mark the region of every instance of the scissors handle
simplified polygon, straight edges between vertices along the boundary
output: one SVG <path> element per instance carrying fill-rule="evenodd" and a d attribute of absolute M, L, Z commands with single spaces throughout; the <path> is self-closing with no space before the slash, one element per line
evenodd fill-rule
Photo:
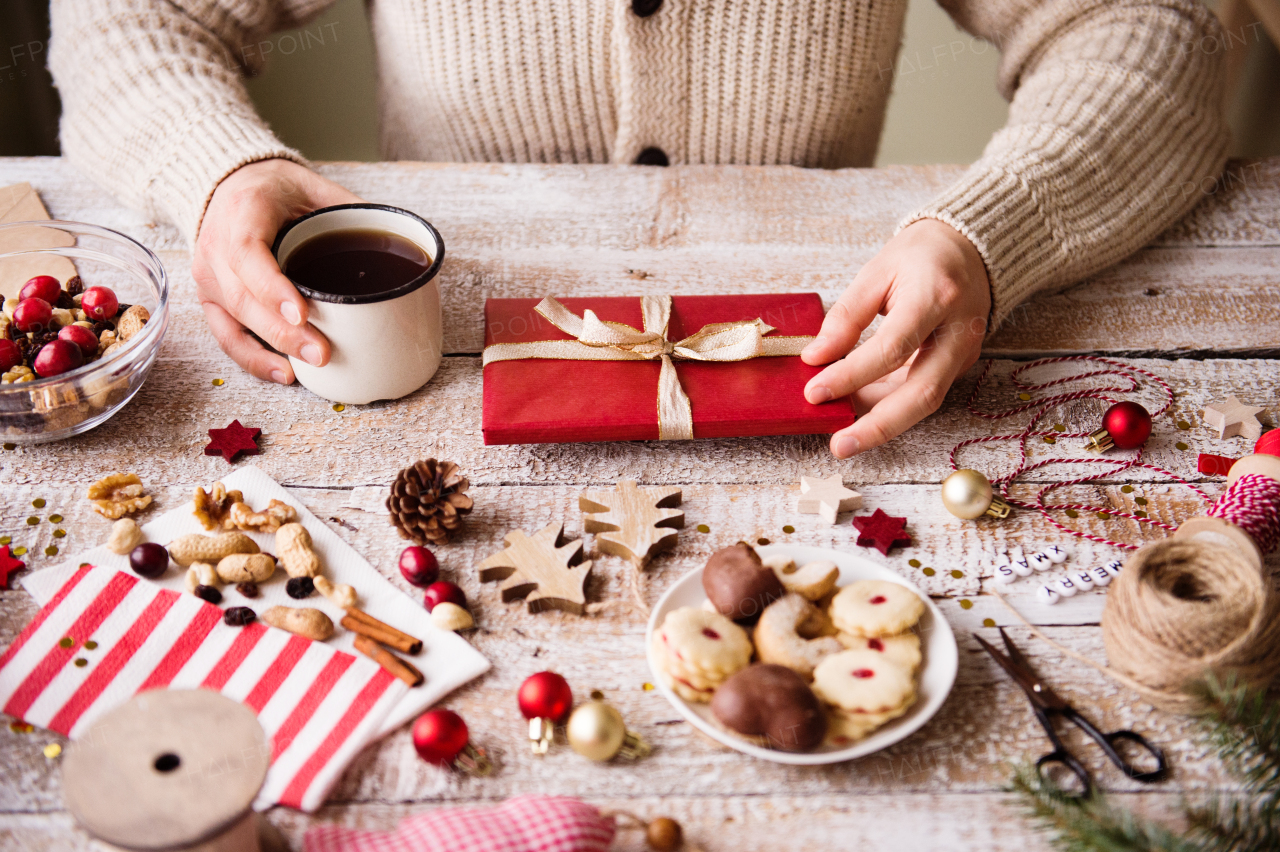
<path fill-rule="evenodd" d="M 1069 752 L 1064 748 L 1060 746 L 1053 751 L 1040 758 L 1036 763 L 1036 767 L 1042 778 L 1050 780 L 1044 771 L 1047 765 L 1059 765 L 1064 767 L 1075 776 L 1079 783 L 1079 789 L 1074 791 L 1064 787 L 1055 781 L 1055 785 L 1062 789 L 1063 794 L 1071 798 L 1088 798 L 1092 792 L 1092 780 L 1084 766 Z"/>
<path fill-rule="evenodd" d="M 1161 780 L 1167 775 L 1168 765 L 1163 751 L 1132 730 L 1120 730 L 1108 733 L 1101 732 L 1075 710 L 1068 708 L 1062 712 L 1064 716 L 1083 730 L 1092 739 L 1096 742 L 1110 761 L 1130 778 L 1143 783 L 1151 783 Z M 1155 769 L 1145 771 L 1136 767 L 1118 752 L 1114 744 L 1119 741 L 1133 742 L 1155 760 Z"/>

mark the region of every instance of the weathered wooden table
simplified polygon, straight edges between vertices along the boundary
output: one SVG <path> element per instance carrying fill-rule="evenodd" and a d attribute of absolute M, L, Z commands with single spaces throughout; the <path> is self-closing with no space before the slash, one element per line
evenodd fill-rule
<path fill-rule="evenodd" d="M 1055 686 L 1104 727 L 1134 727 L 1167 749 L 1176 768 L 1171 780 L 1153 788 L 1128 782 L 1086 749 L 1097 777 L 1125 804 L 1156 815 L 1175 812 L 1181 795 L 1226 783 L 1187 721 L 1155 711 L 1124 689 L 1038 642 L 990 595 L 991 551 L 998 543 L 1038 547 L 1064 537 L 1025 511 L 1005 522 L 961 522 L 944 512 L 937 495 L 951 445 L 994 428 L 964 410 L 977 371 L 959 380 L 941 411 L 895 442 L 846 463 L 832 459 L 822 436 L 660 443 L 551 445 L 485 448 L 480 433 L 482 304 L 490 296 L 818 291 L 828 304 L 891 234 L 898 217 L 956 177 L 957 167 L 818 172 L 784 168 L 669 168 L 331 164 L 321 171 L 367 198 L 416 210 L 439 226 L 448 246 L 442 280 L 448 358 L 429 386 L 399 402 L 335 410 L 303 389 L 265 384 L 243 374 L 217 349 L 194 298 L 186 244 L 172 228 L 144 221 L 59 159 L 0 159 L 0 185 L 30 180 L 55 217 L 98 223 L 128 233 L 159 253 L 174 280 L 172 326 L 152 376 L 137 397 L 112 421 L 75 441 L 0 452 L 0 531 L 39 554 L 54 541 L 49 513 L 63 514 L 63 557 L 100 543 L 108 525 L 89 511 L 83 488 L 105 470 L 135 471 L 158 497 L 148 517 L 188 501 L 192 488 L 225 474 L 226 462 L 201 454 L 206 429 L 238 419 L 263 430 L 263 452 L 251 461 L 282 482 L 396 584 L 400 542 L 384 517 L 346 507 L 353 486 L 388 484 L 402 465 L 430 455 L 458 461 L 471 479 L 477 508 L 457 542 L 439 550 L 446 574 L 463 586 L 479 620 L 472 641 L 495 663 L 491 672 L 445 701 L 468 719 L 474 738 L 499 754 L 500 771 L 484 780 L 443 773 L 418 761 L 405 730 L 361 754 L 314 818 L 282 810 L 270 816 L 295 842 L 317 820 L 383 828 L 425 808 L 495 802 L 526 791 L 565 794 L 647 815 L 670 814 L 707 850 L 925 849 L 1034 850 L 1047 846 L 1001 792 L 1012 762 L 1047 749 L 1022 695 L 973 642 L 970 632 L 1005 624 Z M 914 544 L 887 557 L 861 549 L 928 590 L 951 622 L 962 650 L 958 680 L 944 708 L 924 729 L 892 748 L 853 763 L 790 769 L 724 750 L 694 732 L 647 682 L 643 619 L 621 606 L 596 617 L 531 614 L 479 583 L 474 567 L 514 526 L 534 530 L 555 518 L 580 534 L 579 490 L 624 478 L 683 485 L 688 524 L 675 551 L 658 558 L 643 581 L 649 601 L 717 548 L 747 536 L 854 549 L 854 529 L 793 513 L 799 475 L 840 472 L 873 506 L 909 518 Z M 1190 216 L 1128 262 L 1064 293 L 1036 299 L 988 343 L 987 355 L 997 359 L 991 400 L 1012 401 L 1011 363 L 1047 353 L 1107 353 L 1128 358 L 1167 379 L 1178 393 L 1172 410 L 1158 421 L 1147 453 L 1155 463 L 1194 478 L 1196 451 L 1245 454 L 1244 440 L 1215 441 L 1197 412 L 1231 392 L 1276 411 L 1280 383 L 1280 160 L 1237 163 Z M 547 668 L 562 672 L 580 695 L 600 688 L 657 750 L 639 764 L 594 765 L 561 746 L 546 760 L 529 756 L 514 691 L 527 674 Z M 49 733 L 16 731 L 0 727 L 0 848 L 88 848 L 61 805 L 58 762 L 42 755 Z M 1049 636 L 1101 661 L 1100 594 L 1080 595 L 1053 609 L 1034 609 L 1032 581 L 1010 587 L 1014 604 L 1038 613 Z M 1175 523 L 1200 508 L 1180 489 L 1164 489 L 1137 474 L 1083 492 L 1095 501 L 1123 507 L 1144 496 L 1151 515 Z M 1 591 L 0 645 L 8 644 L 36 610 L 25 591 Z M 591 601 L 623 596 L 624 563 L 603 556 L 588 586 Z M 1071 430 L 1094 428 L 1100 406 L 1088 401 L 1064 409 L 1057 419 Z M 1092 566 L 1116 554 L 1111 549 L 1072 541 L 1077 564 Z M 1136 527 L 1084 517 L 1079 527 L 1135 539 Z M 967 457 L 993 471 L 1010 460 L 995 449 Z M 642 848 L 634 831 L 618 847 Z M 35 555 L 31 568 L 57 559 Z"/>

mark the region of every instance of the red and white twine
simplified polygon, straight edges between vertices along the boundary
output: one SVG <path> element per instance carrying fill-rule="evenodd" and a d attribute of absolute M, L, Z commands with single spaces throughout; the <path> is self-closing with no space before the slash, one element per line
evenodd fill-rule
<path fill-rule="evenodd" d="M 1247 532 L 1257 544 L 1263 554 L 1271 553 L 1280 538 L 1280 483 L 1263 474 L 1247 474 L 1242 476 L 1223 493 L 1206 514 L 1229 522 Z"/>

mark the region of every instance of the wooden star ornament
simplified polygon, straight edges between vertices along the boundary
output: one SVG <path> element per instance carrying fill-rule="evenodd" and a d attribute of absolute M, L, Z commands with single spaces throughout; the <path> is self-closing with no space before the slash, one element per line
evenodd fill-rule
<path fill-rule="evenodd" d="M 1250 441 L 1255 441 L 1260 437 L 1262 426 L 1256 416 L 1264 408 L 1245 405 L 1235 396 L 1231 395 L 1223 402 L 1205 406 L 1203 417 L 1206 424 L 1217 430 L 1219 440 L 1241 435 Z"/>
<path fill-rule="evenodd" d="M 563 524 L 551 523 L 530 537 L 522 530 L 514 530 L 504 537 L 506 547 L 479 563 L 481 582 L 502 581 L 501 590 L 503 602 L 525 597 L 530 612 L 535 613 L 549 609 L 557 609 L 580 615 L 586 610 L 583 586 L 592 566 L 592 561 L 583 561 L 582 540 L 567 541 L 563 535 Z"/>
<path fill-rule="evenodd" d="M 886 556 L 895 545 L 907 546 L 911 544 L 911 536 L 905 532 L 906 518 L 890 516 L 877 508 L 871 516 L 854 517 L 852 523 L 860 532 L 855 542 L 860 546 L 873 546 Z"/>
<path fill-rule="evenodd" d="M 11 588 L 10 582 L 12 573 L 25 568 L 25 563 L 11 555 L 9 545 L 0 546 L 0 588 L 7 589 Z"/>
<path fill-rule="evenodd" d="M 255 441 L 261 433 L 261 429 L 244 427 L 237 419 L 232 421 L 225 429 L 209 429 L 210 442 L 204 449 L 204 454 L 209 456 L 222 455 L 230 464 L 240 455 L 256 455 L 261 451 Z"/>
<path fill-rule="evenodd" d="M 856 492 L 844 487 L 841 475 L 836 474 L 826 478 L 801 476 L 801 496 L 797 504 L 797 512 L 804 514 L 818 514 L 831 525 L 835 523 L 840 512 L 856 510 L 862 507 L 862 496 Z"/>
<path fill-rule="evenodd" d="M 679 487 L 653 487 L 639 488 L 634 480 L 624 480 L 611 490 L 587 492 L 580 495 L 579 506 L 585 514 L 583 530 L 596 534 L 596 544 L 600 551 L 628 559 L 642 569 L 656 553 L 674 547 L 678 537 L 677 529 L 684 527 L 684 512 L 673 508 L 681 503 L 682 493 Z"/>

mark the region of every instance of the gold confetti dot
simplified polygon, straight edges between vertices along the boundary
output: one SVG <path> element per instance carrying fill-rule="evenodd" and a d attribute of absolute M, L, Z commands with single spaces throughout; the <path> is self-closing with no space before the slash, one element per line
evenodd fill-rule
<path fill-rule="evenodd" d="M 336 412 L 343 412 L 345 409 L 345 405 L 341 403 L 335 403 L 331 408 Z"/>
<path fill-rule="evenodd" d="M 696 528 L 697 532 L 706 534 L 710 532 L 709 526 L 705 524 L 699 524 Z"/>
<path fill-rule="evenodd" d="M 84 648 L 88 650 L 94 650 L 98 648 L 98 644 L 95 640 L 89 640 L 84 643 Z"/>
<path fill-rule="evenodd" d="M 1044 436 L 1043 439 L 1044 443 L 1051 444 L 1056 444 L 1056 438 L 1052 436 Z"/>
<path fill-rule="evenodd" d="M 1133 492 L 1133 487 L 1129 485 L 1125 485 L 1120 488 L 1122 493 L 1128 494 Z"/>
<path fill-rule="evenodd" d="M 61 755 L 62 747 L 57 743 L 49 743 L 43 747 L 43 753 L 46 758 L 55 759 Z"/>
<path fill-rule="evenodd" d="M 957 569 L 953 569 L 950 573 L 953 578 L 958 579 L 963 578 L 964 575 L 963 571 Z"/>
<path fill-rule="evenodd" d="M 12 549 L 12 556 L 20 557 L 24 555 L 28 552 L 28 548 L 24 546 L 19 546 Z"/>
<path fill-rule="evenodd" d="M 88 660 L 84 658 L 77 658 L 74 662 L 75 667 L 84 667 L 88 665 Z"/>
<path fill-rule="evenodd" d="M 644 691 L 652 691 L 656 688 L 655 685 L 649 682 L 645 682 L 642 687 Z"/>
<path fill-rule="evenodd" d="M 795 528 L 790 525 L 785 525 L 781 530 L 786 534 L 791 534 L 795 532 Z"/>
<path fill-rule="evenodd" d="M 1189 449 L 1189 446 L 1184 442 L 1179 441 L 1174 445 L 1178 450 L 1185 451 Z"/>
<path fill-rule="evenodd" d="M 64 637 L 59 640 L 59 646 L 63 648 L 71 648 L 74 644 L 74 640 L 69 637 Z"/>
<path fill-rule="evenodd" d="M 1063 424 L 1056 424 L 1052 427 L 1054 431 L 1061 433 L 1066 431 L 1066 426 Z"/>
<path fill-rule="evenodd" d="M 1147 518 L 1149 514 L 1145 511 L 1139 510 L 1134 512 L 1134 516 L 1142 518 Z"/>
<path fill-rule="evenodd" d="M 1066 509 L 1065 514 L 1070 518 L 1078 518 L 1079 516 L 1077 511 L 1073 509 Z"/>
<path fill-rule="evenodd" d="M 1181 430 L 1191 430 L 1191 425 L 1188 421 L 1184 420 L 1178 420 L 1176 426 Z"/>
<path fill-rule="evenodd" d="M 757 539 L 757 544 L 763 546 L 770 544 L 770 540 L 764 537 Z"/>
<path fill-rule="evenodd" d="M 39 509 L 45 507 L 46 503 L 45 499 L 41 498 L 38 498 L 32 501 L 33 507 Z"/>
<path fill-rule="evenodd" d="M 59 550 L 56 545 L 48 545 L 44 550 L 45 555 L 50 557 L 58 555 Z"/>
<path fill-rule="evenodd" d="M 921 562 L 917 559 L 913 558 L 909 559 L 908 563 L 911 567 L 916 568 L 921 567 Z"/>
<path fill-rule="evenodd" d="M 53 532 L 53 537 L 61 539 L 66 536 L 66 531 L 62 529 L 58 529 Z"/>
<path fill-rule="evenodd" d="M 959 605 L 962 609 L 967 610 L 971 609 L 973 605 L 972 601 L 967 599 L 963 599 L 959 601 Z"/>
<path fill-rule="evenodd" d="M 12 732 L 20 734 L 24 734 L 32 732 L 35 727 L 25 722 L 15 720 L 10 723 L 9 727 Z"/>
<path fill-rule="evenodd" d="M 1107 512 L 1103 512 L 1096 513 L 1096 517 L 1101 520 L 1107 520 L 1110 516 Z"/>
<path fill-rule="evenodd" d="M 925 567 L 922 571 L 923 575 L 931 577 L 934 576 L 937 572 L 931 567 Z"/>
<path fill-rule="evenodd" d="M 33 526 L 38 524 L 41 520 L 36 516 L 31 516 L 27 518 L 26 522 L 29 526 Z"/>
<path fill-rule="evenodd" d="M 225 380 L 221 378 L 214 378 L 211 382 L 212 386 L 216 387 L 220 387 L 225 384 Z"/>
<path fill-rule="evenodd" d="M 63 516 L 59 514 L 55 514 L 48 516 L 51 523 L 57 524 L 63 522 Z"/>
<path fill-rule="evenodd" d="M 1141 496 L 1134 498 L 1134 502 L 1138 505 L 1146 506 L 1148 503 L 1147 499 Z"/>
<path fill-rule="evenodd" d="M 16 443 L 5 443 L 3 446 L 4 450 L 11 451 L 16 449 Z"/>
<path fill-rule="evenodd" d="M 1031 394 L 1024 392 L 1018 394 L 1018 399 L 1024 401 L 1029 401 L 1031 398 Z"/>
<path fill-rule="evenodd" d="M 0 545 L 6 545 L 11 544 L 12 540 L 11 536 L 5 535 L 0 537 Z"/>
<path fill-rule="evenodd" d="M 996 621 L 992 618 L 984 618 L 982 623 L 984 627 L 997 627 Z"/>

